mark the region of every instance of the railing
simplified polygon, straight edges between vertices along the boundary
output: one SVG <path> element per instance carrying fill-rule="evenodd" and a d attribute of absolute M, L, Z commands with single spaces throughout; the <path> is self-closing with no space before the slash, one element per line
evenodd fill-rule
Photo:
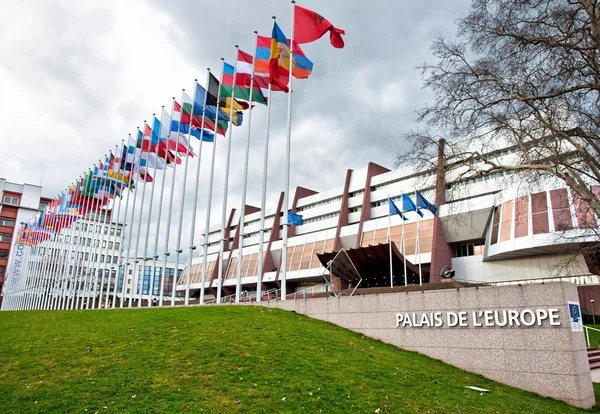
<path fill-rule="evenodd" d="M 600 329 L 588 327 L 589 326 L 584 326 L 586 337 L 586 343 L 588 347 L 590 347 L 589 330 L 594 330 L 592 331 L 600 332 Z"/>

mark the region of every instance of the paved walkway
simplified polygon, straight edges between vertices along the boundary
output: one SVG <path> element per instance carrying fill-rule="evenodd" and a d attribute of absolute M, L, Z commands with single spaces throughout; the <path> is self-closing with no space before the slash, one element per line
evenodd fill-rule
<path fill-rule="evenodd" d="M 591 370 L 591 372 L 592 382 L 596 383 L 600 383 L 600 369 L 593 369 L 595 370 Z"/>

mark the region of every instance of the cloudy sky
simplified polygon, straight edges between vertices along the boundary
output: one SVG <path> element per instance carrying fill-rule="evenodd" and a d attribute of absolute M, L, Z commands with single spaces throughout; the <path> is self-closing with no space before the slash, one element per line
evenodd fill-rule
<path fill-rule="evenodd" d="M 234 44 L 251 53 L 254 30 L 269 36 L 274 14 L 283 32 L 290 34 L 291 5 L 287 0 L 155 1 L 56 1 L 28 0 L 4 4 L 0 16 L 0 142 L 1 153 L 0 176 L 12 182 L 39 184 L 44 169 L 43 194 L 52 198 L 146 121 L 163 106 L 170 108 L 172 96 L 180 100 L 182 87 L 192 92 L 194 77 L 204 82 L 208 66 L 218 74 L 221 57 L 234 64 Z M 433 59 L 428 48 L 436 35 L 454 36 L 456 19 L 467 13 L 469 0 L 394 1 L 304 0 L 298 4 L 317 11 L 346 32 L 344 49 L 333 49 L 327 36 L 302 48 L 315 65 L 310 79 L 295 82 L 294 89 L 291 183 L 320 191 L 343 185 L 346 170 L 364 168 L 370 160 L 391 168 L 396 150 L 406 148 L 400 136 L 415 125 L 415 111 L 431 97 L 422 87 L 416 65 Z M 283 188 L 287 97 L 280 92 L 273 96 L 267 203 L 272 207 Z M 260 206 L 266 108 L 260 105 L 253 111 L 247 203 Z M 248 133 L 247 124 L 234 130 L 228 207 L 239 208 L 242 188 L 244 149 Z M 218 144 L 211 222 L 216 223 L 221 212 L 226 145 L 223 139 Z M 197 214 L 197 232 L 204 228 L 211 147 L 203 145 Z M 191 220 L 195 169 L 198 159 L 191 160 L 184 204 L 184 223 Z M 183 170 L 178 170 L 174 204 L 181 204 Z M 189 226 L 184 226 L 181 247 L 188 246 Z"/>

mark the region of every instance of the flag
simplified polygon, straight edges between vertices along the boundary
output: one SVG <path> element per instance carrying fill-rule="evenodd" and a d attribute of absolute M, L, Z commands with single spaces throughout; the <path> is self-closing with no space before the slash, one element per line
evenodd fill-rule
<path fill-rule="evenodd" d="M 235 70 L 234 66 L 227 63 L 224 63 L 223 79 L 221 85 L 221 97 L 225 99 L 232 96 L 233 84 L 233 79 Z M 235 100 L 240 99 L 250 102 L 250 87 L 245 87 L 235 86 Z M 260 90 L 261 89 L 254 89 L 254 93 L 252 95 L 252 102 L 260 103 L 266 105 L 267 105 L 267 101 Z"/>
<path fill-rule="evenodd" d="M 388 197 L 389 210 L 389 214 L 391 215 L 394 214 L 398 214 L 403 220 L 407 220 L 405 216 L 402 213 L 395 204 L 392 199 Z"/>
<path fill-rule="evenodd" d="M 221 95 L 219 105 L 226 114 L 229 114 L 232 104 L 235 111 L 240 111 L 244 110 L 249 109 L 250 105 L 246 102 L 236 99 L 234 100 L 230 97 L 222 97 Z M 207 89 L 208 96 L 207 97 L 207 105 L 216 105 L 219 90 L 220 86 L 220 83 L 212 73 L 210 73 L 209 80 L 209 85 Z M 246 86 L 238 80 L 236 74 L 236 84 L 239 86 Z M 231 78 L 231 82 L 233 81 Z"/>
<path fill-rule="evenodd" d="M 319 14 L 313 11 L 296 5 L 295 7 L 294 22 L 294 40 L 301 44 L 313 42 L 323 36 L 328 30 L 330 33 L 330 43 L 336 48 L 344 48 L 344 41 L 341 35 L 345 35 L 345 31 L 337 28 L 329 21 Z"/>
<path fill-rule="evenodd" d="M 262 88 L 268 88 L 269 68 L 272 39 L 270 37 L 258 36 L 257 43 L 255 67 L 255 83 Z M 294 41 L 292 54 L 296 65 L 293 70 L 293 77 L 301 79 L 308 78 L 313 68 L 313 64 L 306 56 L 296 41 Z M 274 91 L 283 91 L 287 89 L 288 77 L 279 80 L 277 83 L 273 84 L 271 89 Z M 237 64 L 235 68 L 239 71 Z M 288 44 L 290 42 L 288 38 Z"/>
<path fill-rule="evenodd" d="M 426 209 L 430 211 L 435 215 L 438 209 L 438 208 L 422 196 L 422 194 L 417 191 L 416 192 L 416 197 L 417 205 L 419 208 Z"/>
<path fill-rule="evenodd" d="M 298 214 L 296 214 L 290 211 L 288 211 L 288 224 L 292 225 L 296 225 L 300 226 L 303 225 L 303 216 Z"/>
<path fill-rule="evenodd" d="M 229 121 L 229 115 L 219 108 L 217 111 L 216 100 L 216 96 L 210 98 L 206 96 L 207 101 L 211 100 L 215 102 L 215 104 L 208 104 L 208 101 L 204 112 L 205 118 L 213 120 L 218 116 L 218 120 L 223 121 Z M 194 114 L 200 117 L 203 112 L 204 102 L 206 94 L 206 90 L 198 83 L 196 85 L 196 89 L 194 107 Z"/>
<path fill-rule="evenodd" d="M 402 198 L 403 206 L 402 211 L 415 211 L 420 215 L 418 216 L 423 217 L 423 213 L 417 208 L 415 204 L 409 196 L 405 194 L 402 194 Z"/>
<path fill-rule="evenodd" d="M 286 92 L 289 90 L 287 83 L 283 84 L 283 80 L 289 78 L 290 67 L 292 70 L 295 64 L 293 57 L 290 59 L 290 50 L 288 42 L 285 36 L 279 27 L 276 22 L 274 22 L 271 39 L 271 43 L 269 67 L 269 83 L 276 86 Z"/>
<path fill-rule="evenodd" d="M 179 123 L 180 121 L 180 127 L 179 132 L 185 134 L 189 134 L 189 129 L 193 107 L 194 103 L 191 97 L 184 92 L 183 93 L 183 103 L 180 108 L 181 112 Z"/>

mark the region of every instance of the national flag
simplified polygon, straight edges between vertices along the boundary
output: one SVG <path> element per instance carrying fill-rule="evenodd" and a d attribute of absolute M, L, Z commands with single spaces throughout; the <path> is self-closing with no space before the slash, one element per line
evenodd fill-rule
<path fill-rule="evenodd" d="M 296 5 L 294 8 L 295 9 L 294 18 L 294 39 L 296 42 L 301 44 L 313 42 L 321 37 L 328 31 L 330 32 L 330 43 L 336 48 L 344 48 L 344 41 L 341 35 L 345 34 L 344 30 L 336 28 L 332 23 L 319 14 L 313 11 Z"/>
<path fill-rule="evenodd" d="M 216 105 L 220 84 L 216 77 L 210 73 L 209 80 L 209 85 L 207 89 L 208 94 L 207 99 L 207 105 Z M 232 105 L 232 97 L 222 97 L 221 95 L 219 105 L 226 114 L 229 114 Z M 249 103 L 236 99 L 233 102 L 234 110 L 239 111 L 245 110 L 250 107 Z M 236 76 L 236 84 L 239 86 L 246 86 L 239 81 Z"/>
<path fill-rule="evenodd" d="M 276 22 L 274 22 L 271 39 L 271 43 L 269 67 L 269 83 L 278 87 L 282 90 L 286 92 L 289 90 L 287 83 L 283 84 L 283 79 L 289 79 L 289 72 L 295 65 L 294 59 L 290 55 L 290 50 L 288 42 L 285 36 L 279 27 Z"/>
<path fill-rule="evenodd" d="M 290 211 L 288 211 L 288 224 L 292 225 L 296 225 L 300 226 L 303 225 L 303 216 L 298 214 L 296 214 Z"/>
<path fill-rule="evenodd" d="M 205 118 L 204 123 L 204 127 L 213 131 L 217 128 L 216 131 L 219 134 L 225 136 L 228 126 L 228 122 L 222 121 L 218 121 L 217 125 L 216 127 L 214 121 Z M 202 123 L 202 118 L 195 115 L 193 119 L 193 126 L 198 129 L 199 129 Z"/>
<path fill-rule="evenodd" d="M 390 215 L 394 214 L 398 214 L 403 220 L 407 220 L 406 218 L 398 208 L 391 198 L 388 197 L 389 211 L 389 213 Z"/>
<path fill-rule="evenodd" d="M 232 65 L 225 63 L 224 64 L 223 80 L 221 84 L 221 97 L 224 98 L 232 97 L 233 84 L 233 80 L 235 69 Z M 235 99 L 240 99 L 250 102 L 250 88 L 237 86 L 235 88 Z M 254 93 L 252 95 L 252 102 L 260 103 L 266 105 L 267 105 L 267 100 L 259 89 L 254 89 Z"/>
<path fill-rule="evenodd" d="M 405 194 L 402 195 L 402 200 L 403 206 L 402 211 L 415 211 L 420 215 L 418 216 L 423 217 L 423 213 L 419 210 L 415 204 L 409 196 Z"/>
<path fill-rule="evenodd" d="M 194 102 L 192 98 L 183 91 L 183 103 L 181 107 L 181 112 L 180 127 L 179 132 L 185 134 L 189 134 L 189 129 L 193 108 Z"/>
<path fill-rule="evenodd" d="M 173 106 L 172 112 L 171 127 L 171 131 L 176 133 L 179 131 L 179 127 L 181 116 L 181 105 L 176 101 L 174 101 Z"/>
<path fill-rule="evenodd" d="M 438 209 L 435 205 L 431 203 L 426 199 L 422 196 L 422 194 L 415 190 L 416 196 L 417 207 L 424 209 L 426 209 L 433 213 L 435 215 Z"/>
<path fill-rule="evenodd" d="M 270 37 L 258 36 L 256 53 L 255 72 L 255 82 L 262 88 L 268 88 L 269 66 L 270 61 L 271 45 L 272 40 Z M 292 55 L 296 64 L 293 70 L 293 77 L 301 79 L 308 78 L 312 71 L 313 64 L 305 55 L 303 51 L 298 44 L 294 40 Z M 280 80 L 277 84 L 272 85 L 272 91 L 283 91 L 284 89 L 278 86 L 282 84 L 285 88 L 289 80 L 289 74 L 288 77 Z M 288 38 L 288 44 L 290 42 Z"/>
<path fill-rule="evenodd" d="M 229 121 L 229 115 L 219 108 L 214 104 L 207 104 L 204 113 L 205 119 L 207 118 L 213 120 L 218 116 L 218 120 L 223 121 Z M 196 85 L 196 89 L 194 107 L 194 114 L 198 116 L 202 116 L 206 91 L 201 85 L 197 83 Z M 216 95 L 213 100 L 216 104 Z"/>

